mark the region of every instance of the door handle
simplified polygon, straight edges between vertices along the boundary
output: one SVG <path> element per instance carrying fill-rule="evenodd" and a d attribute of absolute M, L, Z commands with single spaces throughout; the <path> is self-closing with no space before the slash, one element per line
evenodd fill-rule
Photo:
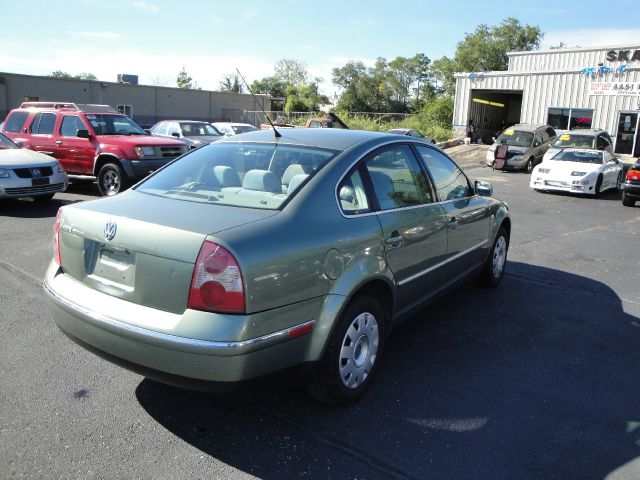
<path fill-rule="evenodd" d="M 458 219 L 454 216 L 448 219 L 448 227 L 453 230 L 455 230 L 457 227 L 458 223 Z"/>
<path fill-rule="evenodd" d="M 63 142 L 61 140 L 57 140 L 55 143 L 55 145 L 61 145 Z"/>
<path fill-rule="evenodd" d="M 385 243 L 395 248 L 399 247 L 403 239 L 403 236 L 397 231 L 392 231 L 391 236 L 385 239 Z"/>

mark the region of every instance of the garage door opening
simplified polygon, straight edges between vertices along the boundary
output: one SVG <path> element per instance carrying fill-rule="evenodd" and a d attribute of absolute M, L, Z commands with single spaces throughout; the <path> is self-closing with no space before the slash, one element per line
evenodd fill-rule
<path fill-rule="evenodd" d="M 469 119 L 472 120 L 477 130 L 477 139 L 483 143 L 492 143 L 494 137 L 496 137 L 507 127 L 521 122 L 522 97 L 522 91 L 480 90 L 476 89 L 472 89 L 469 110 Z"/>

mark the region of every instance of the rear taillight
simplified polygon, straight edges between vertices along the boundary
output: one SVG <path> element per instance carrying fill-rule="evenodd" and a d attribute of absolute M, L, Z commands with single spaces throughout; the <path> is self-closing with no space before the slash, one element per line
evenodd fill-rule
<path fill-rule="evenodd" d="M 62 266 L 60 250 L 60 224 L 62 213 L 62 208 L 60 208 L 57 213 L 53 231 L 53 253 L 55 262 L 60 266 Z"/>
<path fill-rule="evenodd" d="M 192 309 L 221 313 L 234 313 L 239 314 L 245 312 L 245 306 L 244 289 L 241 272 L 238 263 L 231 253 L 223 247 L 213 242 L 205 241 L 202 246 L 195 265 L 189 298 L 188 307 Z"/>
<path fill-rule="evenodd" d="M 626 176 L 626 180 L 633 180 L 640 181 L 640 170 L 632 167 L 628 171 Z"/>

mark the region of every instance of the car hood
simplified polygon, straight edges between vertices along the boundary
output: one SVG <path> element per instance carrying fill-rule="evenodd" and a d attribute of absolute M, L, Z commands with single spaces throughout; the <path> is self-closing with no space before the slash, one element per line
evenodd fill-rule
<path fill-rule="evenodd" d="M 96 138 L 98 142 L 108 144 L 116 142 L 133 146 L 175 146 L 182 147 L 185 143 L 169 138 L 150 135 L 98 135 Z"/>
<path fill-rule="evenodd" d="M 591 173 L 590 172 L 598 171 L 601 165 L 597 164 L 579 162 L 559 161 L 554 161 L 553 160 L 544 162 L 539 165 L 539 168 L 546 168 L 550 169 L 551 174 L 564 175 L 571 176 L 571 172 L 575 171 Z"/>
<path fill-rule="evenodd" d="M 44 166 L 55 166 L 58 162 L 56 160 L 44 154 L 26 149 L 0 149 L 0 168 L 14 168 Z"/>

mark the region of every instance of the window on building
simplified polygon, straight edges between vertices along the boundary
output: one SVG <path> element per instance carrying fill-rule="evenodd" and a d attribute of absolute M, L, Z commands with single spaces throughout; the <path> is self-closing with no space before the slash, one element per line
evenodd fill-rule
<path fill-rule="evenodd" d="M 39 97 L 37 96 L 24 96 L 24 101 L 27 102 L 32 102 L 39 101 Z"/>
<path fill-rule="evenodd" d="M 563 130 L 580 129 L 578 128 L 588 129 L 592 128 L 593 113 L 593 109 L 562 108 L 553 107 L 548 108 L 548 116 L 547 123 L 555 129 Z"/>
<path fill-rule="evenodd" d="M 119 112 L 124 114 L 132 118 L 133 117 L 132 110 L 132 105 L 117 105 L 116 108 Z"/>

